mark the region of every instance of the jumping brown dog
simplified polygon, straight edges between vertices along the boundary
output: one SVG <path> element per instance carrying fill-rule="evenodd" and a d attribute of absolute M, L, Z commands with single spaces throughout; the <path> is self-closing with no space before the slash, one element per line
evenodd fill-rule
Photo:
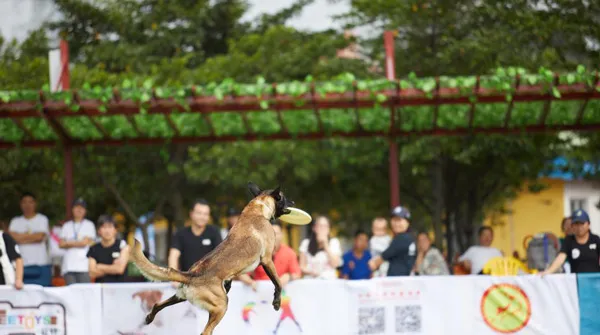
<path fill-rule="evenodd" d="M 176 294 L 166 300 L 154 305 L 151 312 L 146 316 L 146 324 L 151 323 L 158 312 L 167 307 L 187 300 L 194 305 L 208 311 L 209 317 L 206 327 L 201 335 L 212 335 L 215 328 L 224 316 L 227 310 L 228 300 L 227 294 L 231 287 L 231 281 L 241 274 L 253 271 L 260 263 L 275 287 L 273 304 L 274 310 L 279 310 L 281 301 L 281 284 L 272 259 L 275 235 L 270 220 L 289 213 L 288 206 L 294 206 L 294 202 L 285 198 L 279 187 L 274 190 L 262 191 L 256 184 L 249 182 L 247 186 L 254 197 L 243 210 L 237 223 L 231 229 L 228 236 L 212 251 L 196 263 L 187 271 L 181 271 L 171 268 L 160 267 L 152 263 L 144 256 L 140 243 L 136 240 L 131 252 L 131 259 L 146 278 L 155 281 L 173 281 L 181 283 L 177 289 Z"/>

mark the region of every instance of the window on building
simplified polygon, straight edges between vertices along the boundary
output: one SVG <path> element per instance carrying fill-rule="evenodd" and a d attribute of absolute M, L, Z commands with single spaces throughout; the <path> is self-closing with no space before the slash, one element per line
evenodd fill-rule
<path fill-rule="evenodd" d="M 576 212 L 574 211 L 581 210 L 588 211 L 587 204 L 587 199 L 583 198 L 571 198 L 570 201 L 570 205 L 571 213 Z"/>

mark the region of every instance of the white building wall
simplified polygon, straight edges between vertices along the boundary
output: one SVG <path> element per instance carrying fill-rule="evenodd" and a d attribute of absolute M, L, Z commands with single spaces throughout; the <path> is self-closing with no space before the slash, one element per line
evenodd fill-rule
<path fill-rule="evenodd" d="M 564 198 L 564 206 L 565 216 L 570 216 L 574 210 L 582 208 L 587 212 L 590 217 L 592 233 L 600 234 L 600 211 L 596 206 L 600 201 L 600 183 L 596 183 L 589 181 L 565 181 Z"/>

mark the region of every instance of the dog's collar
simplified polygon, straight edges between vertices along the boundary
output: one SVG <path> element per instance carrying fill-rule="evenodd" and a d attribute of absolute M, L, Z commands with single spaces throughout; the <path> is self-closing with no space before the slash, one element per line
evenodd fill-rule
<path fill-rule="evenodd" d="M 256 200 L 256 202 L 261 204 L 265 206 L 272 212 L 272 216 L 269 218 L 268 218 L 269 220 L 273 218 L 275 215 L 275 210 L 273 209 L 266 203 L 261 200 Z"/>

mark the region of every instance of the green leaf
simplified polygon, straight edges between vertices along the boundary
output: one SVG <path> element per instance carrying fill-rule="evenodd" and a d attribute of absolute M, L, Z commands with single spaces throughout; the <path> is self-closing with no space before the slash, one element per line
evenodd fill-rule
<path fill-rule="evenodd" d="M 146 79 L 143 83 L 143 88 L 144 88 L 148 90 L 152 88 L 153 86 L 153 81 L 150 79 Z"/>
<path fill-rule="evenodd" d="M 557 89 L 559 88 L 553 87 L 552 90 L 553 96 L 558 99 L 562 98 L 561 97 L 561 94 L 559 90 Z"/>
<path fill-rule="evenodd" d="M 429 92 L 433 91 L 433 90 L 436 86 L 436 84 L 434 80 L 428 80 L 424 82 L 421 89 L 425 92 Z"/>
<path fill-rule="evenodd" d="M 260 107 L 265 110 L 267 110 L 269 108 L 269 104 L 267 100 L 264 100 L 260 101 Z"/>
<path fill-rule="evenodd" d="M 146 102 L 150 100 L 151 99 L 151 95 L 147 92 L 143 92 L 140 97 L 140 101 L 142 102 Z"/>
<path fill-rule="evenodd" d="M 584 74 L 586 70 L 585 66 L 584 66 L 580 64 L 581 65 L 578 65 L 576 70 L 578 74 Z"/>

